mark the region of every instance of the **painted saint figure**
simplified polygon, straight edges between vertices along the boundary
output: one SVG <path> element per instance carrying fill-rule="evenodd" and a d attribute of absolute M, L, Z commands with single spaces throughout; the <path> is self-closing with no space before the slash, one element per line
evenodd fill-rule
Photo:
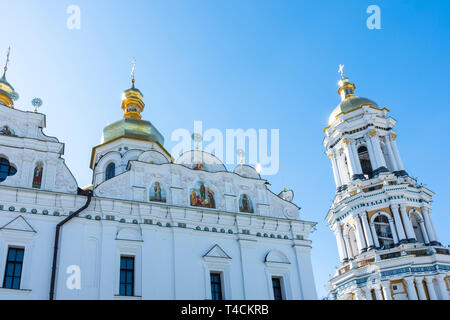
<path fill-rule="evenodd" d="M 165 192 L 161 187 L 161 186 L 160 182 L 157 181 L 151 186 L 150 191 L 150 201 L 161 202 L 166 202 L 166 197 Z"/>
<path fill-rule="evenodd" d="M 213 190 L 209 188 L 207 184 L 201 181 L 200 181 L 196 183 L 196 188 L 191 189 L 190 196 L 190 202 L 191 206 L 194 206 L 208 208 L 216 208 L 216 207 Z"/>
<path fill-rule="evenodd" d="M 239 204 L 239 208 L 240 212 L 253 213 L 254 213 L 252 202 L 248 196 L 247 194 L 242 194 L 240 197 Z"/>
<path fill-rule="evenodd" d="M 41 164 L 37 164 L 34 170 L 34 172 L 32 186 L 34 188 L 40 189 L 41 188 L 42 180 L 43 167 Z"/>

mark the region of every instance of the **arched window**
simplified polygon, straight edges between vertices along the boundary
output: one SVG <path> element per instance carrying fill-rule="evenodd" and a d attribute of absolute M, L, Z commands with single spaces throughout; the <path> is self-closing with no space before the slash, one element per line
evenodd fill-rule
<path fill-rule="evenodd" d="M 392 233 L 389 222 L 387 217 L 383 215 L 378 215 L 374 220 L 374 224 L 377 236 L 379 240 L 380 246 L 385 248 L 389 248 L 393 247 L 394 243 Z"/>
<path fill-rule="evenodd" d="M 247 194 L 243 194 L 240 196 L 239 203 L 239 211 L 242 212 L 250 213 L 254 213 L 253 205 L 251 200 L 249 196 Z"/>
<path fill-rule="evenodd" d="M 369 155 L 368 150 L 366 146 L 362 146 L 358 148 L 358 157 L 362 168 L 363 174 L 368 176 L 371 177 L 373 172 L 373 169 L 371 164 Z"/>
<path fill-rule="evenodd" d="M 41 188 L 43 172 L 43 167 L 42 163 L 38 163 L 35 167 L 33 176 L 32 187 L 35 188 L 39 189 Z"/>
<path fill-rule="evenodd" d="M 150 201 L 161 202 L 166 202 L 166 194 L 164 190 L 161 186 L 160 182 L 157 181 L 151 186 L 150 191 L 150 195 L 149 199 Z"/>
<path fill-rule="evenodd" d="M 0 158 L 0 182 L 1 182 L 5 181 L 8 176 L 12 176 L 16 174 L 17 171 L 10 163 L 6 158 Z"/>
<path fill-rule="evenodd" d="M 114 177 L 115 177 L 115 170 L 116 168 L 115 163 L 111 163 L 107 166 L 106 170 L 105 181 L 110 179 Z"/>

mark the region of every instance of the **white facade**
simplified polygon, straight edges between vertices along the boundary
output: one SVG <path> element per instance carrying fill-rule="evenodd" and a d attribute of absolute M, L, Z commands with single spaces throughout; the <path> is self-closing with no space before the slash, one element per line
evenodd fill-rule
<path fill-rule="evenodd" d="M 222 299 L 274 299 L 273 277 L 280 280 L 283 299 L 317 299 L 311 260 L 311 242 L 308 237 L 315 223 L 301 220 L 299 214 L 300 208 L 270 191 L 266 183 L 251 166 L 240 165 L 232 172 L 228 172 L 220 161 L 212 155 L 198 151 L 186 154 L 174 162 L 157 138 L 142 139 L 125 134 L 111 140 L 107 140 L 93 150 L 92 164 L 93 174 L 93 186 L 82 191 L 63 160 L 64 145 L 56 139 L 44 136 L 45 116 L 39 113 L 25 112 L 0 103 L 0 142 L 0 158 L 5 159 L 14 170 L 0 181 L 0 284 L 0 299 L 49 299 L 56 225 L 87 203 L 89 189 L 93 194 L 88 208 L 62 226 L 57 253 L 54 299 L 212 299 L 210 272 L 221 274 Z M 7 255 L 10 248 L 24 249 L 24 255 L 19 289 L 5 288 Z M 127 297 L 120 292 L 121 257 L 134 257 L 133 295 Z M 195 162 L 185 161 L 191 159 L 202 159 L 204 167 L 194 171 Z M 240 200 L 244 193 L 249 200 L 241 211 Z M 108 176 L 107 167 L 114 162 L 114 176 Z M 157 181 L 158 199 L 151 199 Z M 197 201 L 210 207 L 192 206 Z M 81 276 L 79 289 L 76 279 L 79 270 Z M 126 105 L 127 113 L 135 112 Z"/>
<path fill-rule="evenodd" d="M 374 101 L 353 95 L 355 87 L 343 74 L 339 90 L 342 101 L 330 116 L 329 126 L 324 130 L 325 135 L 324 144 L 331 162 L 337 189 L 335 199 L 325 219 L 335 234 L 341 264 L 327 288 L 335 299 L 384 300 L 418 299 L 422 300 L 449 299 L 450 281 L 450 256 L 449 249 L 442 246 L 436 233 L 431 214 L 431 205 L 433 192 L 409 176 L 405 170 L 396 143 L 397 135 L 394 130 L 396 121 L 388 116 L 388 109 L 379 107 Z"/>

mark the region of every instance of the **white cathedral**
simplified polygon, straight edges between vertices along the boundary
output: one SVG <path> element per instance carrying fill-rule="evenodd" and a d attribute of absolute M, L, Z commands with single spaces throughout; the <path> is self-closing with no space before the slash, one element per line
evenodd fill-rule
<path fill-rule="evenodd" d="M 164 138 L 151 122 L 140 119 L 144 108 L 143 95 L 135 86 L 133 77 L 132 87 L 124 92 L 121 106 L 124 112 L 124 118 L 104 128 L 101 143 L 92 149 L 91 166 L 93 174 L 92 185 L 81 189 L 63 158 L 64 144 L 44 133 L 46 118 L 42 113 L 21 110 L 14 105 L 18 95 L 6 78 L 6 66 L 0 84 L 0 299 L 191 299 L 195 300 L 248 299 L 258 300 L 317 299 L 311 259 L 311 242 L 308 238 L 316 223 L 302 220 L 299 214 L 300 208 L 292 202 L 294 193 L 289 189 L 275 195 L 253 167 L 241 163 L 231 172 L 213 155 L 197 150 L 185 153 L 175 161 L 164 147 Z"/>
<path fill-rule="evenodd" d="M 328 125 L 324 130 L 326 136 L 323 143 L 332 165 L 337 191 L 331 207 L 326 216 L 326 221 L 335 234 L 340 260 L 339 268 L 326 287 L 334 299 L 359 300 L 448 300 L 450 287 L 450 251 L 440 243 L 431 215 L 431 205 L 433 192 L 408 175 L 404 167 L 396 142 L 397 134 L 394 129 L 396 121 L 388 115 L 389 110 L 378 106 L 374 101 L 354 95 L 355 87 L 344 74 L 341 66 L 341 78 L 338 91 L 342 101 L 331 114 Z"/>

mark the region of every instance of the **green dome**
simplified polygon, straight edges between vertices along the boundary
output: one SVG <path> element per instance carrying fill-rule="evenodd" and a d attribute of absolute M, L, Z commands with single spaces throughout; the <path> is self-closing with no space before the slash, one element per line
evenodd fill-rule
<path fill-rule="evenodd" d="M 351 96 L 353 97 L 349 97 L 341 102 L 334 110 L 331 114 L 329 120 L 329 125 L 331 125 L 336 119 L 339 114 L 343 113 L 347 113 L 356 110 L 365 105 L 370 105 L 376 108 L 378 108 L 378 104 L 371 100 L 366 98 L 362 98 L 357 96 Z"/>
<path fill-rule="evenodd" d="M 148 121 L 126 118 L 123 119 L 105 127 L 103 131 L 102 143 L 106 143 L 113 140 L 121 137 L 125 137 L 143 140 L 146 140 L 150 142 L 158 142 L 162 147 L 164 143 L 164 139 L 160 132 Z"/>

